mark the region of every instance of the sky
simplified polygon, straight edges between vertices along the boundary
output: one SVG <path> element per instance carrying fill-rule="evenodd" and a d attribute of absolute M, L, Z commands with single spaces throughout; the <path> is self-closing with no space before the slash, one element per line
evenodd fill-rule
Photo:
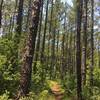
<path fill-rule="evenodd" d="M 67 4 L 68 2 L 71 6 L 72 4 L 72 0 L 60 0 L 64 2 L 67 1 Z"/>

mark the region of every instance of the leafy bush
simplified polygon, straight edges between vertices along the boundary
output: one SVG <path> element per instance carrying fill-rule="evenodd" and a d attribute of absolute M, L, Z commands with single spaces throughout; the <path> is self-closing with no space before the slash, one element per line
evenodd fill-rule
<path fill-rule="evenodd" d="M 10 99 L 9 98 L 9 92 L 6 91 L 3 95 L 0 95 L 0 100 L 12 100 Z"/>
<path fill-rule="evenodd" d="M 37 100 L 37 97 L 39 97 L 34 94 L 36 93 L 30 92 L 28 96 L 26 97 L 22 97 L 18 100 Z"/>
<path fill-rule="evenodd" d="M 16 57 L 16 52 L 14 42 L 11 40 L 9 40 L 5 38 L 0 38 L 0 94 L 6 93 L 5 92 L 5 90 L 7 90 L 12 94 L 15 92 L 18 84 L 19 75 L 18 68 L 18 59 Z"/>
<path fill-rule="evenodd" d="M 100 88 L 100 68 L 96 67 L 94 70 L 94 86 L 96 86 Z"/>

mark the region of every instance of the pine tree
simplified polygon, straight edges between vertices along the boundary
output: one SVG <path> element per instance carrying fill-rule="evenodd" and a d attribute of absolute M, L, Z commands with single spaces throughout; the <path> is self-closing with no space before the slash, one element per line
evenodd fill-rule
<path fill-rule="evenodd" d="M 82 16 L 82 12 L 83 0 L 77 0 L 77 33 L 76 44 L 77 48 L 76 55 L 76 61 L 77 75 L 77 100 L 82 100 L 82 91 L 81 78 L 81 41 L 80 43 L 81 39 L 81 26 Z"/>
<path fill-rule="evenodd" d="M 3 0 L 1 0 L 0 5 L 0 27 L 1 29 L 2 21 L 1 23 L 2 19 L 2 12 Z"/>
<path fill-rule="evenodd" d="M 86 0 L 84 0 L 84 17 L 83 22 L 84 20 L 83 25 L 83 41 L 82 54 L 83 52 L 82 59 L 82 79 L 84 85 L 86 82 L 86 60 L 87 46 L 87 5 L 88 1 Z"/>
<path fill-rule="evenodd" d="M 17 45 L 18 45 L 20 41 L 21 31 L 22 31 L 22 27 L 23 13 L 23 8 L 24 0 L 19 0 L 18 13 L 17 17 L 17 21 L 16 25 L 17 23 L 16 32 L 15 39 L 16 37 L 15 42 Z M 18 48 L 17 47 L 17 49 L 18 49 Z"/>
<path fill-rule="evenodd" d="M 20 96 L 26 96 L 29 92 L 30 87 L 31 83 L 31 78 L 32 68 L 32 64 L 33 58 L 35 47 L 35 43 L 37 34 L 39 19 L 40 8 L 41 6 L 42 0 L 34 0 L 33 5 L 32 3 L 31 18 L 31 25 L 29 29 L 30 30 L 29 33 L 26 45 L 24 54 L 22 59 L 23 63 L 21 67 L 21 72 L 20 85 L 18 93 L 18 97 L 17 95 L 18 99 Z"/>
<path fill-rule="evenodd" d="M 90 85 L 93 86 L 93 76 L 94 62 L 94 34 L 93 36 L 94 32 L 94 0 L 91 0 L 91 59 L 90 72 Z"/>

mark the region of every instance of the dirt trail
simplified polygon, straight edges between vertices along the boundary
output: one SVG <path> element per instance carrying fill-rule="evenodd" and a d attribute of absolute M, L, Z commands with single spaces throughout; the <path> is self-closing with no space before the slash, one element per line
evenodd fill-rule
<path fill-rule="evenodd" d="M 55 100 L 62 100 L 63 96 L 64 93 L 62 92 L 61 87 L 59 84 L 54 84 L 51 88 L 51 90 L 55 97 Z"/>

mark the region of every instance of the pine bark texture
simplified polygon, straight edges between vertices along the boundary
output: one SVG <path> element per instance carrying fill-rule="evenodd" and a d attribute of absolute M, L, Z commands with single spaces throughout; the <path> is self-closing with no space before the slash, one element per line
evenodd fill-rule
<path fill-rule="evenodd" d="M 87 53 L 86 55 L 87 51 L 87 2 L 88 4 L 87 0 L 84 0 L 84 16 L 83 29 L 83 43 L 82 54 L 83 52 L 82 59 L 82 77 L 83 85 L 85 85 L 86 81 L 86 65 L 87 67 L 86 63 L 86 59 L 87 55 L 86 57 Z"/>
<path fill-rule="evenodd" d="M 91 0 L 91 9 L 92 7 L 91 14 L 91 59 L 90 72 L 90 85 L 93 86 L 93 76 L 94 62 L 94 35 L 93 37 L 94 31 L 94 0 Z"/>
<path fill-rule="evenodd" d="M 76 63 L 77 77 L 77 100 L 82 100 L 82 89 L 81 80 L 82 82 L 81 75 L 81 28 L 82 14 L 82 10 L 83 0 L 77 0 L 77 30 L 76 43 L 76 50 L 77 48 L 76 53 Z"/>
<path fill-rule="evenodd" d="M 29 92 L 31 80 L 32 66 L 33 57 L 35 48 L 35 44 L 37 32 L 38 28 L 39 18 L 40 9 L 42 0 L 34 0 L 32 5 L 31 18 L 30 17 L 31 21 L 31 24 L 29 33 L 28 38 L 26 45 L 25 51 L 24 55 L 22 59 L 23 63 L 21 67 L 21 72 L 20 85 L 18 95 L 18 97 L 22 96 L 26 96 Z"/>

